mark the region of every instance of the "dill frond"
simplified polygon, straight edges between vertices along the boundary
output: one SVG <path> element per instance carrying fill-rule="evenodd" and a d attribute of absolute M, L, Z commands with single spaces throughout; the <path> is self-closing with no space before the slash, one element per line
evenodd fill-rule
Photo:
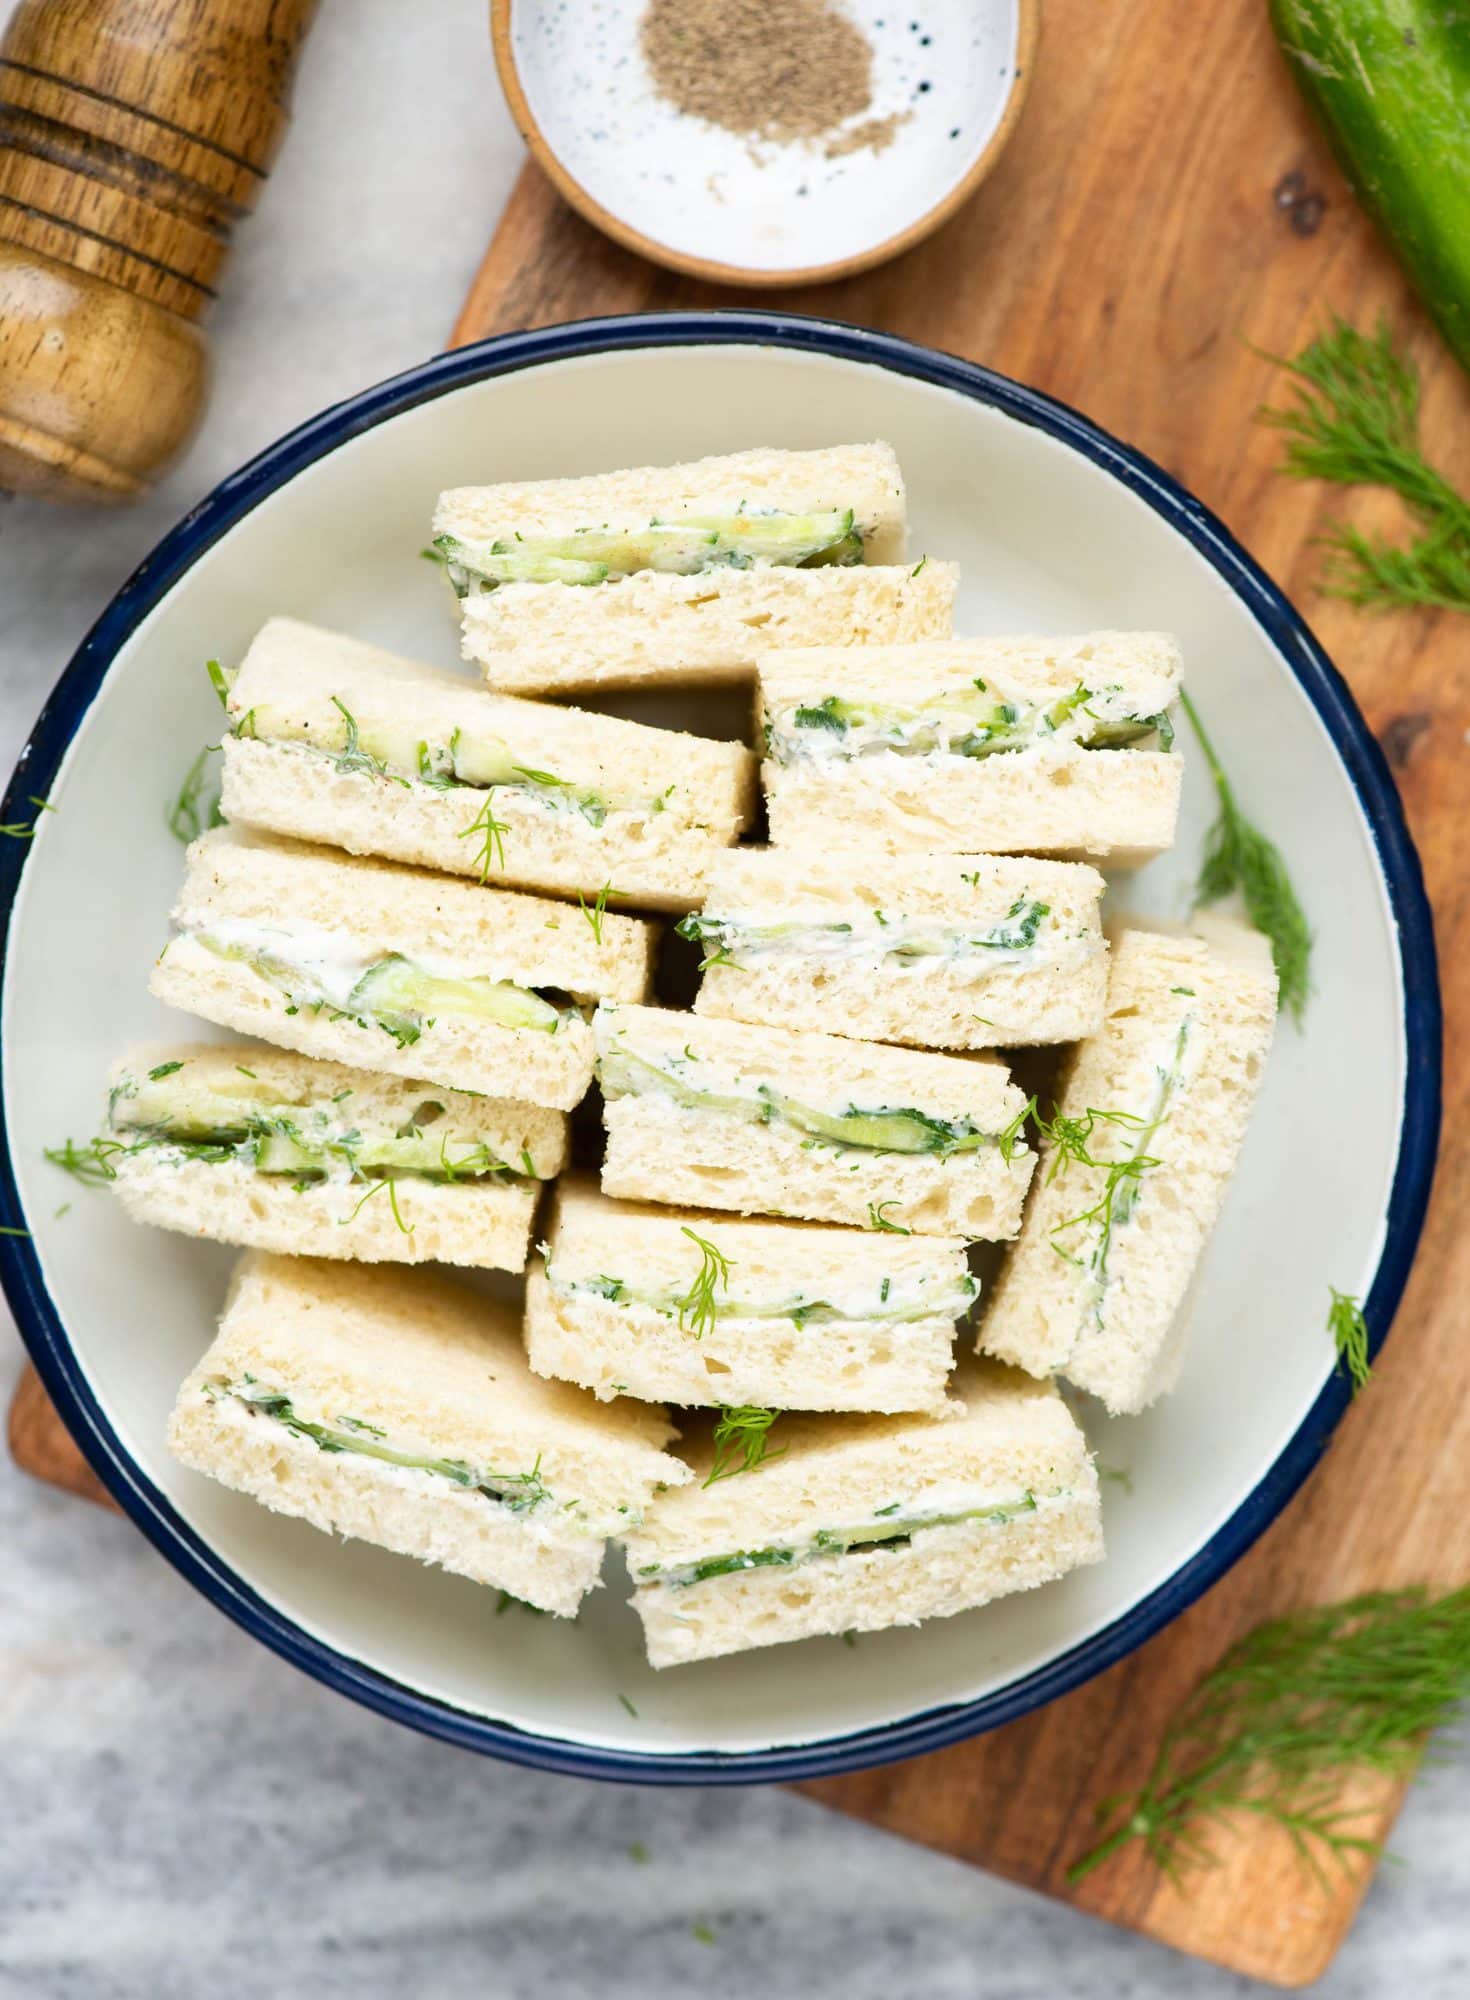
<path fill-rule="evenodd" d="M 114 1156 L 126 1150 L 119 1142 L 96 1138 L 80 1147 L 68 1138 L 60 1147 L 43 1149 L 45 1158 L 85 1185 L 105 1185 L 117 1179 L 116 1169 L 111 1163 Z"/>
<path fill-rule="evenodd" d="M 1213 903 L 1238 890 L 1251 923 L 1269 939 L 1278 979 L 1280 1004 L 1300 1027 L 1310 990 L 1310 966 L 1313 938 L 1281 851 L 1242 811 L 1212 742 L 1188 693 L 1181 690 L 1180 699 L 1202 750 L 1217 793 L 1218 815 L 1206 837 L 1204 854 L 1195 890 L 1195 904 Z"/>
<path fill-rule="evenodd" d="M 206 795 L 206 776 L 207 760 L 220 746 L 210 745 L 202 749 L 189 768 L 176 797 L 166 810 L 165 818 L 168 828 L 181 843 L 186 845 L 198 838 L 205 829 L 222 823 L 219 792 Z"/>
<path fill-rule="evenodd" d="M 694 1243 L 701 1253 L 700 1268 L 685 1294 L 676 1302 L 681 1329 L 691 1332 L 697 1341 L 714 1326 L 718 1311 L 716 1297 L 717 1291 L 728 1290 L 730 1263 L 717 1247 L 684 1225 L 681 1232 Z"/>
<path fill-rule="evenodd" d="M 703 1484 L 706 1488 L 727 1477 L 757 1469 L 760 1465 L 783 1454 L 785 1447 L 769 1450 L 769 1432 L 780 1411 L 750 1406 L 722 1407 L 713 1433 L 714 1457 L 710 1472 Z"/>
<path fill-rule="evenodd" d="M 606 912 L 609 895 L 614 893 L 610 880 L 602 886 L 593 904 L 589 905 L 579 890 L 578 895 L 579 906 L 592 931 L 595 943 L 600 947 L 603 942 L 603 920 Z"/>
<path fill-rule="evenodd" d="M 1325 1886 L 1324 1861 L 1346 1865 L 1357 1855 L 1377 1855 L 1380 1844 L 1355 1828 L 1372 1806 L 1342 1804 L 1343 1783 L 1351 1771 L 1407 1776 L 1419 1761 L 1428 1732 L 1455 1715 L 1470 1693 L 1470 1586 L 1431 1600 L 1421 1588 L 1367 1595 L 1332 1606 L 1307 1608 L 1268 1622 L 1237 1643 L 1195 1689 L 1171 1722 L 1148 1776 L 1138 1790 L 1100 1803 L 1096 1815 L 1112 1828 L 1066 1871 L 1074 1884 L 1132 1841 L 1141 1839 L 1155 1864 L 1177 1881 L 1189 1866 L 1216 1861 L 1201 1826 L 1241 1812 L 1254 1815 L 1287 1831 L 1303 1865 Z"/>
<path fill-rule="evenodd" d="M 1371 1378 L 1368 1329 L 1360 1301 L 1354 1296 L 1339 1292 L 1335 1287 L 1330 1287 L 1331 1301 L 1327 1324 L 1334 1340 L 1340 1370 L 1350 1379 L 1354 1397 L 1364 1388 Z"/>
<path fill-rule="evenodd" d="M 913 1233 L 911 1229 L 889 1219 L 883 1211 L 897 1204 L 895 1200 L 891 1199 L 877 1203 L 869 1202 L 868 1207 L 869 1227 L 875 1230 L 909 1237 Z"/>
<path fill-rule="evenodd" d="M 504 836 L 509 830 L 508 823 L 500 822 L 493 813 L 493 787 L 486 795 L 485 802 L 476 818 L 464 829 L 459 837 L 468 839 L 479 835 L 482 845 L 478 859 L 480 883 L 486 884 L 492 864 L 504 871 L 505 863 Z"/>
<path fill-rule="evenodd" d="M 1339 522 L 1322 538 L 1329 555 L 1323 572 L 1323 588 L 1360 606 L 1382 608 L 1416 605 L 1470 612 L 1470 502 L 1424 456 L 1419 431 L 1419 380 L 1414 366 L 1395 349 L 1385 321 L 1371 336 L 1335 315 L 1329 328 L 1294 359 L 1267 356 L 1293 377 L 1297 399 L 1286 408 L 1267 406 L 1258 413 L 1260 420 L 1285 433 L 1284 470 L 1293 477 L 1386 488 L 1404 500 L 1421 532 L 1402 545 L 1369 537 Z"/>

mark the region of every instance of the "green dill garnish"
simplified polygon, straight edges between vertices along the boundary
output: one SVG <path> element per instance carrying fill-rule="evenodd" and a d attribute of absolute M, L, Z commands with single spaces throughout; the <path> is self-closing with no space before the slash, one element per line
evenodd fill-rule
<path fill-rule="evenodd" d="M 218 791 L 206 802 L 206 761 L 220 746 L 210 744 L 200 751 L 190 767 L 173 802 L 166 808 L 165 823 L 179 841 L 186 845 L 198 838 L 205 829 L 222 823 Z"/>
<path fill-rule="evenodd" d="M 205 662 L 207 675 L 222 708 L 227 707 L 229 694 L 233 683 L 234 675 L 226 671 L 217 659 L 210 659 Z"/>
<path fill-rule="evenodd" d="M 1278 979 L 1280 1004 L 1300 1026 L 1310 989 L 1310 962 L 1313 939 L 1284 860 L 1276 845 L 1241 811 L 1232 788 L 1190 696 L 1181 689 L 1179 698 L 1196 734 L 1216 788 L 1219 812 L 1208 834 L 1195 894 L 1196 905 L 1215 902 L 1239 889 L 1250 922 L 1269 939 Z"/>
<path fill-rule="evenodd" d="M 95 1139 L 80 1147 L 68 1138 L 60 1147 L 43 1149 L 45 1158 L 84 1184 L 101 1185 L 114 1181 L 117 1176 L 112 1160 L 115 1155 L 126 1150 L 118 1142 L 100 1139 Z"/>
<path fill-rule="evenodd" d="M 628 1852 L 631 1859 L 637 1864 L 646 1864 L 650 1858 L 649 1850 L 642 1841 L 634 1841 L 629 1845 Z"/>
<path fill-rule="evenodd" d="M 1337 521 L 1321 539 L 1327 553 L 1322 588 L 1357 605 L 1382 609 L 1424 606 L 1470 612 L 1470 500 L 1424 458 L 1419 429 L 1419 383 L 1416 367 L 1396 350 L 1384 321 L 1371 336 L 1335 315 L 1330 327 L 1294 359 L 1267 356 L 1294 378 L 1297 399 L 1288 408 L 1264 407 L 1257 415 L 1288 438 L 1282 468 L 1292 477 L 1390 489 L 1406 504 L 1418 530 L 1408 542 L 1393 542 Z"/>
<path fill-rule="evenodd" d="M 825 730 L 837 735 L 846 734 L 848 723 L 840 711 L 839 698 L 830 695 L 822 703 L 812 706 L 798 706 L 794 713 L 794 726 L 798 728 Z"/>
<path fill-rule="evenodd" d="M 528 1147 L 523 1146 L 520 1155 L 522 1167 L 526 1177 L 534 1179 L 538 1177 L 534 1159 Z"/>
<path fill-rule="evenodd" d="M 241 1065 L 236 1064 L 235 1067 L 238 1072 L 251 1080 L 258 1080 L 257 1073 Z M 350 1094 L 350 1092 L 341 1094 L 344 1095 Z"/>
<path fill-rule="evenodd" d="M 173 1060 L 161 1064 L 151 1069 L 148 1073 L 149 1080 L 159 1080 L 181 1070 L 185 1065 L 183 1060 Z"/>
<path fill-rule="evenodd" d="M 21 839 L 33 838 L 39 824 L 39 820 L 29 822 L 18 822 L 0 824 L 0 836 Z M 31 796 L 28 801 L 40 811 L 57 812 L 57 808 L 44 798 Z"/>
<path fill-rule="evenodd" d="M 928 559 L 927 554 L 920 558 L 919 562 L 914 566 L 910 573 L 911 578 L 916 577 L 920 574 L 926 565 Z"/>
<path fill-rule="evenodd" d="M 404 1223 L 399 1206 L 395 1181 L 385 1175 L 372 1183 L 346 1218 L 339 1218 L 339 1226 L 346 1226 L 355 1221 L 362 1208 L 384 1188 L 388 1189 L 390 1205 L 395 1223 L 400 1232 L 409 1237 L 415 1233 L 416 1225 Z"/>
<path fill-rule="evenodd" d="M 868 1205 L 869 1226 L 875 1230 L 907 1236 L 912 1235 L 912 1230 L 887 1218 L 884 1211 L 893 1206 L 897 1205 L 896 1200 L 891 1199 L 876 1204 L 871 1202 Z"/>
<path fill-rule="evenodd" d="M 693 1242 L 702 1254 L 700 1268 L 686 1292 L 676 1302 L 680 1327 L 700 1340 L 713 1326 L 717 1316 L 716 1291 L 728 1289 L 731 1264 L 714 1245 L 685 1225 L 680 1232 Z"/>
<path fill-rule="evenodd" d="M 476 818 L 460 834 L 459 838 L 481 837 L 482 847 L 478 858 L 479 876 L 482 885 L 486 884 L 492 864 L 503 870 L 505 866 L 504 835 L 509 829 L 508 823 L 497 821 L 493 809 L 494 788 L 487 792 L 484 804 Z"/>
<path fill-rule="evenodd" d="M 705 1945 L 712 1946 L 717 1943 L 717 1935 L 711 1926 L 702 1922 L 696 1922 L 691 1927 L 691 1934 L 695 1940 Z"/>
<path fill-rule="evenodd" d="M 440 567 L 446 567 L 448 559 L 444 551 L 433 546 L 425 546 L 419 550 L 419 558 Z"/>
<path fill-rule="evenodd" d="M 1371 1378 L 1368 1329 L 1360 1300 L 1330 1286 L 1331 1302 L 1327 1323 L 1334 1340 L 1340 1370 L 1350 1379 L 1354 1397 L 1364 1388 Z"/>
<path fill-rule="evenodd" d="M 1304 1608 L 1264 1624 L 1236 1644 L 1189 1696 L 1169 1727 L 1150 1771 L 1138 1790 L 1102 1801 L 1096 1813 L 1114 1828 L 1066 1871 L 1074 1884 L 1134 1839 L 1142 1839 L 1152 1860 L 1176 1883 L 1187 1866 L 1215 1862 L 1201 1823 L 1243 1813 L 1274 1824 L 1289 1835 L 1300 1861 L 1325 1885 L 1324 1858 L 1345 1865 L 1354 1856 L 1379 1854 L 1379 1843 L 1350 1829 L 1375 1809 L 1371 1800 L 1342 1804 L 1343 1781 L 1356 1770 L 1402 1779 L 1418 1765 L 1427 1733 L 1454 1715 L 1470 1692 L 1470 1586 L 1433 1600 L 1420 1588 L 1366 1595 L 1333 1606 Z"/>
<path fill-rule="evenodd" d="M 603 942 L 603 923 L 609 895 L 614 892 L 609 881 L 604 883 L 593 904 L 588 906 L 580 890 L 578 896 L 579 906 L 593 933 L 595 943 L 600 947 Z"/>
<path fill-rule="evenodd" d="M 858 1643 L 857 1634 L 851 1630 L 845 1630 L 840 1636 L 844 1645 L 851 1649 L 855 1649 Z"/>
<path fill-rule="evenodd" d="M 32 1233 L 25 1227 L 8 1226 L 0 1226 L 0 1236 L 7 1237 L 28 1239 Z"/>
<path fill-rule="evenodd" d="M 721 1407 L 713 1433 L 714 1456 L 710 1472 L 703 1484 L 706 1488 L 725 1478 L 757 1469 L 761 1464 L 783 1455 L 785 1447 L 769 1450 L 769 1432 L 780 1411 L 751 1406 Z"/>
<path fill-rule="evenodd" d="M 1106 1466 L 1099 1464 L 1097 1468 L 1098 1477 L 1101 1482 L 1117 1484 L 1124 1493 L 1131 1496 L 1135 1492 L 1131 1472 L 1128 1468 Z"/>
<path fill-rule="evenodd" d="M 619 1692 L 618 1699 L 621 1705 L 630 1716 L 637 1718 L 638 1711 L 632 1701 L 625 1693 Z"/>

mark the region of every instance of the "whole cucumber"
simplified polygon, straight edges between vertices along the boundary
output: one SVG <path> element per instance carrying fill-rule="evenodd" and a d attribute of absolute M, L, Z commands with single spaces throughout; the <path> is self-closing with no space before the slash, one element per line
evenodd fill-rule
<path fill-rule="evenodd" d="M 1470 371 L 1470 0 L 1268 0 L 1274 30 L 1301 90 L 1321 120 L 1353 189 L 1384 232 L 1459 361 Z"/>

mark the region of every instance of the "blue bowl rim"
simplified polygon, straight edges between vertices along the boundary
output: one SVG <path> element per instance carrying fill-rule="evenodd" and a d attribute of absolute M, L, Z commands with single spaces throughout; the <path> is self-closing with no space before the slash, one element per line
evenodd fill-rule
<path fill-rule="evenodd" d="M 0 813 L 6 824 L 26 817 L 30 798 L 44 796 L 115 655 L 140 622 L 219 537 L 280 486 L 326 454 L 384 420 L 467 384 L 545 363 L 660 346 L 757 344 L 878 366 L 965 395 L 1045 433 L 1111 474 L 1181 533 L 1243 601 L 1281 654 L 1331 736 L 1369 825 L 1399 935 L 1408 1066 L 1402 1127 L 1382 1254 L 1364 1306 L 1373 1356 L 1386 1337 L 1412 1265 L 1432 1182 L 1441 1114 L 1442 1014 L 1432 920 L 1419 861 L 1387 763 L 1342 678 L 1296 609 L 1212 513 L 1153 462 L 1065 405 L 981 365 L 880 332 L 781 312 L 738 309 L 603 317 L 499 336 L 442 354 L 320 412 L 225 479 L 156 546 L 103 611 L 60 677 L 19 759 Z M 243 1583 L 183 1520 L 128 1454 L 93 1395 L 43 1280 L 35 1245 L 25 1235 L 0 1237 L 0 1282 L 45 1388 L 104 1485 L 161 1552 L 202 1595 L 284 1659 L 363 1705 L 432 1736 L 518 1765 L 600 1779 L 657 1784 L 755 1783 L 829 1777 L 939 1750 L 1018 1718 L 1076 1688 L 1141 1646 L 1222 1577 L 1274 1519 L 1314 1467 L 1349 1401 L 1349 1386 L 1335 1371 L 1268 1472 L 1212 1537 L 1167 1580 L 1099 1633 L 993 1694 L 842 1736 L 755 1752 L 636 1753 L 579 1744 L 495 1722 L 425 1696 L 310 1636 Z M 32 842 L 0 842 L 0 998 L 3 1002 L 13 906 Z M 4 1090 L 7 1050 L 0 1046 L 0 1218 L 23 1227 Z"/>

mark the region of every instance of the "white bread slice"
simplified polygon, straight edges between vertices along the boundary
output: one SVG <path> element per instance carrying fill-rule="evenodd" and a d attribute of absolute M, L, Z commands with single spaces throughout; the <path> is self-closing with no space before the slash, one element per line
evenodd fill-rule
<path fill-rule="evenodd" d="M 567 1154 L 567 1118 L 561 1113 L 323 1063 L 256 1044 L 181 1044 L 135 1051 L 113 1071 L 109 1132 L 121 1151 L 109 1155 L 119 1199 L 132 1219 L 194 1236 L 286 1254 L 402 1263 L 436 1262 L 519 1271 L 524 1268 L 541 1182 L 561 1172 Z M 161 1069 L 220 1109 L 222 1130 L 231 1117 L 290 1124 L 311 1144 L 342 1144 L 325 1178 L 303 1178 L 293 1171 L 257 1171 L 246 1146 L 239 1157 L 202 1159 L 173 1144 L 157 1122 L 159 1091 L 149 1075 Z M 349 1163 L 364 1143 L 389 1138 L 416 1123 L 451 1165 L 472 1160 L 480 1147 L 510 1170 L 495 1176 L 434 1179 L 407 1171 L 387 1186 L 367 1167 L 355 1175 Z"/>
<path fill-rule="evenodd" d="M 692 1435 L 683 1454 L 693 1464 L 697 1482 L 657 1497 L 640 1527 L 623 1535 L 651 1665 L 662 1667 L 824 1634 L 883 1629 L 956 1613 L 1055 1579 L 1103 1556 L 1097 1477 L 1084 1438 L 1054 1388 L 983 1362 L 958 1371 L 954 1386 L 964 1408 L 941 1416 L 780 1417 L 768 1432 L 766 1462 L 706 1485 L 713 1453 L 707 1430 Z M 979 1507 L 1004 1515 L 915 1529 L 905 1541 L 807 1554 L 818 1533 L 842 1534 L 906 1517 L 941 1517 Z M 708 1560 L 785 1548 L 798 1559 L 740 1568 L 698 1582 L 659 1580 Z"/>
<path fill-rule="evenodd" d="M 636 1199 L 971 1240 L 1008 1238 L 1018 1230 L 1034 1158 L 1019 1141 L 1005 1160 L 998 1145 L 921 1154 L 821 1142 L 808 1128 L 783 1118 L 681 1103 L 638 1067 L 644 1064 L 754 1106 L 784 1098 L 818 1114 L 911 1109 L 940 1122 L 969 1123 L 982 1133 L 1004 1133 L 1017 1122 L 1025 1101 L 1002 1064 L 990 1058 L 955 1058 L 644 1007 L 603 1005 L 593 1018 L 608 1140 L 601 1181 L 605 1193 Z M 613 1080 L 624 1053 L 636 1059 L 626 1085 Z"/>
<path fill-rule="evenodd" d="M 1166 634 L 1099 632 L 1066 639 L 1000 638 L 937 641 L 906 646 L 784 651 L 758 661 L 761 689 L 760 734 L 768 749 L 762 769 L 773 845 L 818 845 L 843 837 L 854 846 L 884 851 L 993 852 L 1108 857 L 1114 865 L 1135 865 L 1168 848 L 1175 839 L 1183 760 L 1154 748 L 1085 748 L 1078 738 L 1117 716 L 1165 716 L 1179 689 L 1178 644 Z M 829 702 L 897 706 L 947 718 L 945 740 L 965 732 L 964 714 L 944 703 L 977 695 L 977 681 L 995 705 L 1008 704 L 1025 723 L 1087 690 L 1091 698 L 1053 723 L 1043 722 L 1025 747 L 978 757 L 940 749 L 924 755 L 884 748 L 882 729 L 794 727 L 797 714 Z"/>
<path fill-rule="evenodd" d="M 499 1587 L 547 1610 L 570 1616 L 598 1576 L 604 1539 L 614 1527 L 636 1522 L 657 1488 L 687 1480 L 687 1470 L 661 1448 L 672 1434 L 664 1411 L 633 1403 L 601 1408 L 575 1390 L 536 1379 L 526 1366 L 513 1313 L 493 1301 L 422 1274 L 355 1271 L 353 1267 L 250 1253 L 237 1266 L 216 1340 L 183 1386 L 169 1426 L 170 1447 L 185 1464 L 327 1531 L 355 1536 Z M 320 1445 L 261 1410 L 251 1411 L 224 1384 L 255 1397 L 286 1396 L 298 1421 L 462 1468 L 466 1481 Z M 468 1482 L 493 1476 L 505 1498 L 497 1501 Z"/>
<path fill-rule="evenodd" d="M 758 448 L 662 467 L 640 467 L 577 477 L 450 489 L 439 496 L 433 530 L 474 544 L 534 537 L 563 538 L 593 524 L 615 530 L 644 528 L 653 520 L 673 523 L 686 516 L 733 515 L 743 508 L 799 514 L 850 508 L 868 560 L 881 563 L 902 562 L 905 552 L 906 501 L 901 471 L 891 446 L 877 442 L 804 451 Z"/>
<path fill-rule="evenodd" d="M 527 1279 L 526 1342 L 532 1370 L 578 1383 L 605 1400 L 619 1394 L 686 1405 L 749 1406 L 782 1409 L 889 1411 L 942 1409 L 957 1322 L 977 1293 L 960 1239 L 874 1234 L 775 1220 L 732 1222 L 724 1216 L 608 1200 L 588 1182 L 561 1182 L 543 1257 Z M 710 1320 L 696 1320 L 688 1303 L 705 1266 L 704 1243 L 726 1261 L 714 1270 Z"/>
<path fill-rule="evenodd" d="M 735 963 L 708 963 L 695 1004 L 698 1013 L 821 1032 L 841 1023 L 844 1034 L 929 1048 L 959 1050 L 1068 1041 L 1093 1031 L 1101 1018 L 1106 982 L 1106 948 L 1099 918 L 1104 879 L 1090 867 L 1055 861 L 974 855 L 888 855 L 806 848 L 729 850 L 714 864 L 700 925 L 707 955 L 726 948 Z M 994 945 L 950 956 L 934 951 L 907 961 L 896 954 L 910 938 L 966 939 L 1026 935 L 1035 941 L 1016 952 Z M 769 948 L 742 949 L 739 940 L 748 927 L 790 926 Z"/>
<path fill-rule="evenodd" d="M 847 567 L 725 569 L 692 576 L 641 571 L 611 585 L 573 587 L 558 583 L 516 582 L 462 601 L 464 657 L 479 663 L 490 687 L 523 695 L 559 695 L 642 686 L 674 687 L 749 680 L 758 655 L 783 646 L 849 647 L 939 638 L 951 631 L 959 574 L 957 565 L 928 558 L 921 566 L 866 564 Z"/>
<path fill-rule="evenodd" d="M 198 942 L 198 933 L 220 936 L 223 927 L 269 927 L 280 950 L 318 950 L 334 965 L 371 963 L 397 956 L 438 976 L 508 981 L 527 990 L 553 989 L 583 1000 L 598 996 L 641 998 L 650 981 L 654 926 L 606 912 L 596 934 L 582 912 L 566 905 L 232 829 L 218 829 L 191 844 L 174 920 L 179 932 L 155 964 L 149 991 L 167 1003 L 307 1055 L 567 1110 L 585 1094 L 593 1065 L 590 1031 L 576 1013 L 564 1012 L 554 1033 L 446 1013 L 424 1020 L 417 1039 L 405 1046 L 376 1022 L 311 1004 L 315 995 L 304 989 L 304 1005 L 244 961 L 220 956 Z"/>
<path fill-rule="evenodd" d="M 754 758 L 745 746 L 489 693 L 458 674 L 402 659 L 358 641 L 290 619 L 274 618 L 261 628 L 246 654 L 225 705 L 237 732 L 224 738 L 223 810 L 229 822 L 457 874 L 482 876 L 483 843 L 470 831 L 489 798 L 503 831 L 486 878 L 496 886 L 523 887 L 593 899 L 610 884 L 609 900 L 685 911 L 697 903 L 711 855 L 747 827 L 753 802 Z M 421 783 L 418 746 L 446 753 L 451 742 L 496 745 L 521 771 L 551 774 L 557 787 Z M 361 749 L 388 769 L 340 768 L 350 717 Z M 599 824 L 574 802 L 582 798 L 609 802 Z"/>
<path fill-rule="evenodd" d="M 1069 1160 L 1052 1176 L 1053 1148 L 1045 1142 L 1024 1228 L 995 1285 L 979 1330 L 982 1349 L 1040 1375 L 1058 1373 L 1096 1396 L 1115 1414 L 1135 1414 L 1174 1386 L 1180 1369 L 1190 1288 L 1236 1164 L 1272 1038 L 1277 986 L 1268 948 L 1258 934 L 1226 919 L 1199 917 L 1194 937 L 1125 929 L 1114 940 L 1107 1011 L 1102 1029 L 1077 1049 L 1059 1101 L 1066 1116 L 1083 1119 L 1088 1110 L 1128 1113 L 1143 1125 L 1097 1121 L 1086 1147 L 1093 1159 L 1116 1162 L 1136 1153 L 1159 1163 L 1116 1181 L 1112 1204 L 1091 1224 L 1067 1227 L 1107 1198 L 1108 1171 Z"/>

